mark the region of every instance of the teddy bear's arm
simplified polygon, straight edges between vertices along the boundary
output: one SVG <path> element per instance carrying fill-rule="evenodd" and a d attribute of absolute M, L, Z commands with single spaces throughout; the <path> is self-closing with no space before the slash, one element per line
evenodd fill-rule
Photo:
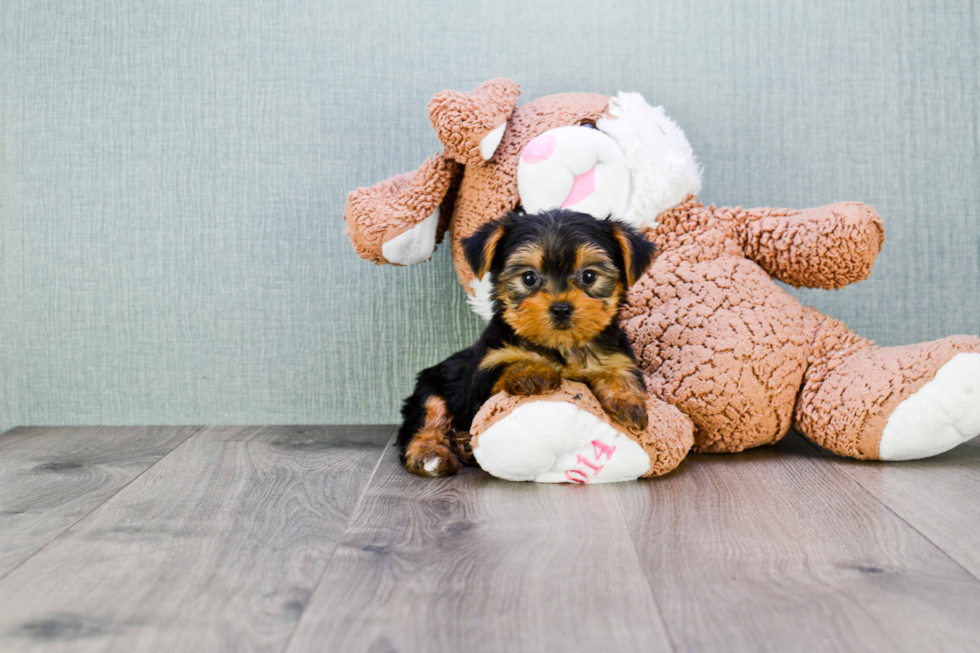
<path fill-rule="evenodd" d="M 859 202 L 843 202 L 803 210 L 760 208 L 734 211 L 738 234 L 746 257 L 756 262 L 773 277 L 795 287 L 838 289 L 867 278 L 884 239 L 882 220 L 871 207 Z"/>
<path fill-rule="evenodd" d="M 347 234 L 357 252 L 362 258 L 380 264 L 410 265 L 429 259 L 437 243 L 441 241 L 452 213 L 457 186 L 462 173 L 462 165 L 438 153 L 424 162 L 418 170 L 385 180 L 371 186 L 358 188 L 349 194 L 344 215 Z"/>

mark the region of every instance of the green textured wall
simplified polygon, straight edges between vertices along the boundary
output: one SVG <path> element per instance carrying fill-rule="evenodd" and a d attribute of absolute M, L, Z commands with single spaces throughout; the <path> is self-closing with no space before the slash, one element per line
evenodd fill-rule
<path fill-rule="evenodd" d="M 838 293 L 802 292 L 798 296 L 887 345 L 980 330 L 980 74 L 980 10 L 970 2 L 653 2 L 645 0 L 606 2 L 387 3 L 259 0 L 252 3 L 4 0 L 0 16 L 0 431 L 16 424 L 391 422 L 416 370 L 469 343 L 480 328 L 457 287 L 446 250 L 413 269 L 378 268 L 356 258 L 344 236 L 341 217 L 346 191 L 413 168 L 439 147 L 424 109 L 430 95 L 445 88 L 467 89 L 500 74 L 521 82 L 525 99 L 562 91 L 640 91 L 683 125 L 705 168 L 705 202 L 804 207 L 850 198 L 873 204 L 886 220 L 887 242 L 871 280 Z"/>

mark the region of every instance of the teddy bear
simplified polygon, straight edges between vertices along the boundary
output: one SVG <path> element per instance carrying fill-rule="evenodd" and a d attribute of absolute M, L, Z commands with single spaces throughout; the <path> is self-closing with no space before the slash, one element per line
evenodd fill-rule
<path fill-rule="evenodd" d="M 461 242 L 480 226 L 511 211 L 530 213 L 559 206 L 632 224 L 657 246 L 657 259 L 630 290 L 620 317 L 649 390 L 647 429 L 636 433 L 610 420 L 586 385 L 567 381 L 551 394 L 519 397 L 498 393 L 484 404 L 466 435 L 477 463 L 490 474 L 504 479 L 587 484 L 659 476 L 676 468 L 689 452 L 735 452 L 779 441 L 794 427 L 812 442 L 846 458 L 892 461 L 934 456 L 980 434 L 980 337 L 958 336 L 913 345 L 882 348 L 850 331 L 845 324 L 802 304 L 775 283 L 775 279 L 796 287 L 838 289 L 867 278 L 884 239 L 882 220 L 872 208 L 857 201 L 806 209 L 718 207 L 699 202 L 702 170 L 682 129 L 659 107 L 650 105 L 639 93 L 549 95 L 518 106 L 519 86 L 499 77 L 469 92 L 445 91 L 433 96 L 427 110 L 443 148 L 414 171 L 350 192 L 345 209 L 346 232 L 359 256 L 379 264 L 411 265 L 426 261 L 448 232 L 456 272 L 474 312 L 489 320 L 494 304 L 489 278 L 476 278 L 463 256 Z"/>

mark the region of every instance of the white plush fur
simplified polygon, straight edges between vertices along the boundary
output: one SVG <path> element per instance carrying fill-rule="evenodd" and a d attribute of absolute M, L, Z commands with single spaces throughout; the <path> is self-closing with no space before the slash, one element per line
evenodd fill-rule
<path fill-rule="evenodd" d="M 650 470 L 650 458 L 640 445 L 614 428 L 608 423 L 568 402 L 552 401 L 539 401 L 522 405 L 478 436 L 474 454 L 481 468 L 494 476 L 513 481 L 597 483 L 614 482 L 636 479 Z M 601 442 L 601 447 L 594 446 L 593 441 Z"/>
<path fill-rule="evenodd" d="M 467 293 L 467 301 L 472 311 L 488 322 L 493 318 L 493 308 L 492 289 L 489 272 L 480 279 L 475 279 L 470 282 L 471 293 Z"/>
<path fill-rule="evenodd" d="M 436 207 L 433 213 L 415 226 L 382 244 L 382 254 L 388 262 L 404 265 L 412 265 L 428 260 L 434 252 L 437 231 L 440 218 L 440 208 Z"/>
<path fill-rule="evenodd" d="M 930 457 L 946 451 L 980 434 L 980 353 L 960 353 L 942 366 L 934 378 L 900 404 L 888 419 L 881 437 L 878 454 L 882 460 L 910 460 Z"/>
<path fill-rule="evenodd" d="M 598 129 L 612 138 L 621 147 L 631 174 L 633 187 L 625 219 L 639 228 L 655 227 L 658 214 L 677 205 L 689 194 L 697 194 L 701 188 L 701 171 L 689 142 L 680 127 L 666 115 L 662 107 L 651 107 L 638 92 L 622 92 L 610 100 L 608 113 L 610 117 L 604 117 L 597 122 Z"/>
<path fill-rule="evenodd" d="M 486 134 L 480 141 L 480 154 L 482 159 L 488 160 L 493 156 L 503 137 L 506 126 L 506 122 Z"/>

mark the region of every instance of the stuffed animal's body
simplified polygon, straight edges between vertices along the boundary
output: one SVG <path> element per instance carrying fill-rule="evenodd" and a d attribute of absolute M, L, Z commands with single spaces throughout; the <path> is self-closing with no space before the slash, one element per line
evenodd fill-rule
<path fill-rule="evenodd" d="M 530 211 L 563 206 L 601 217 L 613 216 L 639 227 L 661 249 L 658 259 L 631 291 L 622 321 L 650 390 L 648 429 L 634 434 L 610 421 L 586 387 L 568 382 L 553 396 L 518 398 L 500 394 L 490 399 L 473 422 L 473 450 L 480 465 L 494 475 L 514 480 L 601 482 L 660 475 L 676 467 L 688 451 L 733 452 L 778 441 L 794 426 L 811 440 L 841 455 L 864 459 L 903 460 L 935 455 L 980 434 L 980 339 L 968 335 L 904 347 L 878 348 L 833 319 L 802 305 L 773 282 L 774 278 L 797 287 L 838 289 L 867 277 L 883 241 L 882 221 L 871 208 L 859 203 L 840 203 L 807 210 L 718 208 L 699 204 L 700 170 L 683 132 L 657 107 L 650 107 L 638 94 L 549 96 L 515 108 L 518 88 L 508 80 L 492 80 L 470 94 L 443 92 L 430 102 L 430 115 L 445 149 L 415 172 L 351 192 L 345 215 L 349 235 L 361 257 L 380 263 L 413 264 L 427 259 L 448 229 L 457 271 L 475 311 L 487 318 L 491 300 L 488 279 L 474 279 L 458 243 L 486 222 L 520 206 Z"/>

